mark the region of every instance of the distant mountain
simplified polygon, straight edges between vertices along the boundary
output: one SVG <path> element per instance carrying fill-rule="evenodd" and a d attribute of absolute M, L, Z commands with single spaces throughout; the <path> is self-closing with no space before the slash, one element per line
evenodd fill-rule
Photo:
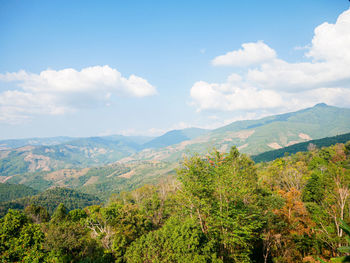
<path fill-rule="evenodd" d="M 180 143 L 157 149 L 146 149 L 120 161 L 146 160 L 173 161 L 181 159 L 184 154 L 190 154 L 195 152 L 204 153 L 214 148 L 224 152 L 229 150 L 231 146 L 236 145 L 241 152 L 254 155 L 264 152 L 289 146 L 298 143 L 307 141 L 350 132 L 350 109 L 333 107 L 325 104 L 318 104 L 313 107 L 294 112 L 267 117 L 257 120 L 237 121 L 223 127 L 216 129 L 190 140 L 180 142 Z"/>
<path fill-rule="evenodd" d="M 89 194 L 95 194 L 100 198 L 106 200 L 110 194 L 134 188 L 146 183 L 151 183 L 158 179 L 173 175 L 184 155 L 190 155 L 196 152 L 202 154 L 215 148 L 226 153 L 234 144 L 242 152 L 252 155 L 283 148 L 301 143 L 350 132 L 350 109 L 339 108 L 322 104 L 318 104 L 313 107 L 294 112 L 267 117 L 258 120 L 238 121 L 214 130 L 206 130 L 194 128 L 171 131 L 156 138 L 131 137 L 118 135 L 86 138 L 78 138 L 54 145 L 36 145 L 4 150 L 0 150 L 0 182 L 16 184 L 24 184 L 40 191 L 56 186 L 73 188 Z"/>
<path fill-rule="evenodd" d="M 29 145 L 13 149 L 0 150 L 0 182 L 6 180 L 1 177 L 38 171 L 49 171 L 67 168 L 76 168 L 96 166 L 102 165 L 114 162 L 120 159 L 128 156 L 142 149 L 142 145 L 137 143 L 147 141 L 146 137 L 135 137 L 119 136 L 94 137 L 84 138 L 79 138 L 67 141 L 64 143 L 52 145 Z"/>
<path fill-rule="evenodd" d="M 195 139 L 195 138 L 208 133 L 210 131 L 209 130 L 197 128 L 186 128 L 188 129 L 178 130 L 173 130 L 168 132 L 161 136 L 157 137 L 150 141 L 144 144 L 143 143 L 143 148 L 157 148 L 166 147 L 171 145 L 180 143 L 187 140 Z"/>
<path fill-rule="evenodd" d="M 11 208 L 14 209 L 23 209 L 30 204 L 34 204 L 46 208 L 51 215 L 56 208 L 61 202 L 66 206 L 68 210 L 81 209 L 87 206 L 93 205 L 101 203 L 100 199 L 92 195 L 79 192 L 75 190 L 64 188 L 56 187 L 45 191 L 34 196 L 21 198 L 12 201 L 0 203 L 0 217 L 6 214 L 7 210 Z"/>
<path fill-rule="evenodd" d="M 75 138 L 62 136 L 60 137 L 38 138 L 18 139 L 0 140 L 0 150 L 11 149 L 22 147 L 29 145 L 39 145 L 44 146 L 55 145 L 67 142 L 72 140 Z"/>
<path fill-rule="evenodd" d="M 146 136 L 132 136 L 114 135 L 111 135 L 107 136 L 102 136 L 101 138 L 111 141 L 123 141 L 136 144 L 141 146 L 141 145 L 146 143 L 154 139 L 154 137 Z"/>
<path fill-rule="evenodd" d="M 323 147 L 328 147 L 335 144 L 340 143 L 345 143 L 349 141 L 350 141 L 350 133 L 346 133 L 348 134 L 344 134 L 331 137 L 328 137 L 316 140 L 311 140 L 306 142 L 295 144 L 294 145 L 283 148 L 276 150 L 269 151 L 256 155 L 252 156 L 252 159 L 256 162 L 266 162 L 274 160 L 285 156 L 285 154 L 294 154 L 298 152 L 305 152 L 309 150 L 310 145 L 314 145 L 312 147 L 322 148 Z"/>

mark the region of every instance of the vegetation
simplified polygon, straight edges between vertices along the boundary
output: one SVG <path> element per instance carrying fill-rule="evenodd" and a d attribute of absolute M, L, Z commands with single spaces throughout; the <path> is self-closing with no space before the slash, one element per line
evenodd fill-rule
<path fill-rule="evenodd" d="M 3 262 L 214 262 L 329 262 L 333 258 L 346 259 L 348 254 L 349 228 L 345 225 L 350 223 L 350 142 L 320 149 L 314 148 L 309 151 L 277 159 L 272 162 L 256 164 L 247 156 L 239 153 L 234 146 L 229 153 L 213 152 L 204 156 L 196 155 L 184 159 L 179 168 L 177 178 L 170 178 L 155 186 L 147 185 L 132 191 L 112 196 L 106 205 L 91 205 L 84 208 L 71 210 L 63 204 L 59 204 L 51 216 L 40 204 L 29 205 L 23 212 L 11 209 L 0 221 L 0 257 Z"/>
<path fill-rule="evenodd" d="M 60 203 L 64 204 L 68 210 L 79 209 L 83 208 L 87 206 L 102 203 L 97 197 L 70 189 L 56 187 L 56 188 L 49 189 L 37 195 L 28 197 L 21 198 L 6 202 L 0 202 L 0 216 L 3 216 L 10 209 L 23 209 L 29 205 L 32 204 L 43 207 L 51 214 Z"/>
<path fill-rule="evenodd" d="M 38 191 L 30 187 L 24 185 L 18 184 L 17 184 L 0 183 L 0 203 L 3 202 L 9 201 L 23 197 L 37 195 Z"/>
<path fill-rule="evenodd" d="M 280 149 L 265 152 L 251 157 L 256 163 L 262 162 L 266 162 L 271 161 L 289 154 L 294 154 L 298 152 L 304 152 L 308 151 L 308 150 L 316 147 L 318 148 L 327 147 L 337 143 L 345 143 L 350 140 L 350 133 L 346 133 L 346 134 L 339 135 L 331 137 L 328 137 L 316 140 L 311 140 L 309 141 L 296 144 Z"/>
<path fill-rule="evenodd" d="M 159 161 L 177 163 L 181 160 L 183 155 L 197 153 L 204 154 L 210 149 L 216 148 L 223 152 L 228 152 L 231 146 L 237 145 L 242 153 L 257 154 L 308 140 L 323 138 L 327 136 L 333 136 L 350 132 L 350 109 L 340 108 L 319 104 L 314 107 L 290 113 L 272 116 L 256 120 L 238 121 L 214 130 L 206 130 L 195 128 L 171 131 L 154 139 L 138 137 L 112 136 L 81 138 L 55 137 L 55 138 L 0 141 L 0 176 L 12 177 L 9 182 L 14 183 L 20 182 L 41 190 L 57 185 L 52 182 L 40 182 L 40 178 L 36 178 L 37 188 L 15 177 L 34 173 L 56 171 L 62 169 L 79 169 L 89 167 L 98 167 L 113 163 L 126 157 L 130 160 L 137 162 L 144 161 Z M 13 149 L 10 147 L 18 145 L 24 146 L 27 142 L 27 147 Z M 303 149 L 295 149 L 292 153 Z M 45 185 L 46 188 L 38 188 Z"/>

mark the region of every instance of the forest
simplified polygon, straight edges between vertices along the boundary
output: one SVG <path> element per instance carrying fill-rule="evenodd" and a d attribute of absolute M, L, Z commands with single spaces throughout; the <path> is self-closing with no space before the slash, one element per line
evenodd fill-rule
<path fill-rule="evenodd" d="M 60 203 L 52 213 L 37 204 L 28 204 L 24 210 L 10 209 L 0 220 L 0 262 L 177 262 L 279 262 L 283 263 L 300 262 L 348 262 L 347 255 L 349 242 L 350 206 L 350 141 L 323 148 L 309 147 L 308 152 L 300 152 L 268 162 L 254 163 L 249 156 L 240 153 L 236 147 L 232 147 L 229 153 L 221 153 L 215 150 L 205 155 L 193 155 L 183 159 L 176 176 L 167 178 L 155 185 L 145 185 L 135 190 L 111 196 L 105 205 L 91 205 L 81 209 L 70 210 Z"/>

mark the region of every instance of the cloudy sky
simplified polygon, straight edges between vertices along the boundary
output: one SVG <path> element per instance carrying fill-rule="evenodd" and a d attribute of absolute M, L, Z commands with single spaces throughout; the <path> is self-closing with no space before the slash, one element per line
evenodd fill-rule
<path fill-rule="evenodd" d="M 350 108 L 350 17 L 349 0 L 243 1 L 99 1 L 38 1 L 0 0 L 0 139 L 15 138 L 59 136 L 90 136 L 116 134 L 133 135 L 158 135 L 168 130 L 192 127 L 215 128 L 236 120 L 258 118 L 273 114 L 297 110 L 322 102 L 332 105 Z"/>

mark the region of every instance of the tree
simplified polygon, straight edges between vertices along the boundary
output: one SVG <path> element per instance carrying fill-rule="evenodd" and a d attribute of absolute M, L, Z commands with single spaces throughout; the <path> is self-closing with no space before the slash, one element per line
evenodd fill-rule
<path fill-rule="evenodd" d="M 150 232 L 132 243 L 130 247 L 127 250 L 125 258 L 126 258 L 127 262 L 134 263 L 171 262 L 182 262 L 186 263 L 195 262 L 222 262 L 216 257 L 215 248 L 215 243 L 208 240 L 207 236 L 202 231 L 195 220 L 188 218 L 184 219 L 174 218 L 170 218 L 163 227 L 155 231 Z"/>
<path fill-rule="evenodd" d="M 259 219 L 259 211 L 255 205 L 257 198 L 257 177 L 255 165 L 247 156 L 241 155 L 234 146 L 228 154 L 221 154 L 216 150 L 205 158 L 195 156 L 189 159 L 185 159 L 179 172 L 179 179 L 182 184 L 180 190 L 180 194 L 182 205 L 189 216 L 197 221 L 203 233 L 211 240 L 218 242 L 218 256 L 222 261 L 244 262 L 248 262 L 251 253 L 252 243 L 262 223 Z"/>
<path fill-rule="evenodd" d="M 17 210 L 10 209 L 4 218 L 0 219 L 0 258 L 2 262 L 41 262 L 45 259 L 45 254 L 42 246 L 44 238 L 44 234 L 41 230 L 39 225 L 35 224 L 31 224 L 29 220 L 24 213 Z"/>

